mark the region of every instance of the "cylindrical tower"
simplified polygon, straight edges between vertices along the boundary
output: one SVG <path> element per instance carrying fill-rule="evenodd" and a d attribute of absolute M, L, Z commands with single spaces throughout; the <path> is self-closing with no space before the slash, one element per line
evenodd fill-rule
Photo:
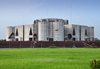
<path fill-rule="evenodd" d="M 11 27 L 7 27 L 6 40 L 7 41 L 14 41 L 14 34 L 15 28 L 10 26 Z"/>
<path fill-rule="evenodd" d="M 64 41 L 64 21 L 61 19 L 56 19 L 55 23 L 54 21 L 53 24 L 53 35 L 54 41 Z"/>
<path fill-rule="evenodd" d="M 68 20 L 64 20 L 65 22 L 64 26 L 65 25 L 68 25 L 69 23 L 69 21 Z"/>
<path fill-rule="evenodd" d="M 41 19 L 38 23 L 38 41 L 49 41 L 49 24 L 46 19 Z"/>

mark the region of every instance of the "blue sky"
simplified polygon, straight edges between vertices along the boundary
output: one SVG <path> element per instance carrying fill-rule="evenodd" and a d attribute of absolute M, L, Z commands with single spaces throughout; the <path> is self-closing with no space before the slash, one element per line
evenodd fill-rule
<path fill-rule="evenodd" d="M 100 25 L 100 0 L 0 0 L 0 39 L 5 39 L 6 37 L 6 27 L 9 26 L 21 25 L 28 24 L 32 24 L 34 19 L 47 18 L 59 18 L 68 19 L 71 25 L 72 24 L 76 24 L 83 25 L 94 26 L 95 28 L 95 37 L 99 38 L 100 40 L 100 31 L 99 33 Z"/>

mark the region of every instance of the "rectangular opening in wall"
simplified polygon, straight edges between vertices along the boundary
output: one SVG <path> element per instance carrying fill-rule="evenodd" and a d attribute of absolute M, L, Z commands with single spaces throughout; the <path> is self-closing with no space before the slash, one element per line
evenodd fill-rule
<path fill-rule="evenodd" d="M 29 38 L 29 41 L 32 41 L 32 38 Z"/>
<path fill-rule="evenodd" d="M 81 25 L 79 28 L 79 39 L 81 42 Z"/>
<path fill-rule="evenodd" d="M 73 41 L 77 40 L 75 39 L 77 38 L 73 38 Z"/>
<path fill-rule="evenodd" d="M 19 41 L 17 37 L 16 40 L 17 41 Z"/>
<path fill-rule="evenodd" d="M 48 40 L 49 40 L 48 36 L 47 39 Z"/>
<path fill-rule="evenodd" d="M 29 36 L 30 35 L 32 35 L 32 28 L 30 28 Z"/>
<path fill-rule="evenodd" d="M 18 29 L 16 29 L 16 36 L 18 36 Z"/>
<path fill-rule="evenodd" d="M 53 38 L 49 38 L 49 41 L 53 41 Z"/>
<path fill-rule="evenodd" d="M 34 41 L 37 40 L 37 34 L 35 34 L 33 35 L 34 39 L 33 37 Z"/>
<path fill-rule="evenodd" d="M 73 35 L 75 35 L 75 28 L 73 28 Z"/>
<path fill-rule="evenodd" d="M 42 22 L 46 22 L 46 19 L 43 19 Z"/>
<path fill-rule="evenodd" d="M 87 29 L 85 29 L 85 36 L 87 36 Z"/>

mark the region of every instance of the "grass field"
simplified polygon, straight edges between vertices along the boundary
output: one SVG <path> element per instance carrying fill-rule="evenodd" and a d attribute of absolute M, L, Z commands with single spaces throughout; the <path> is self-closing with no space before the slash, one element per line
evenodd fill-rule
<path fill-rule="evenodd" d="M 34 49 L 30 48 L 27 49 L 23 48 L 24 49 L 20 48 L 18 49 L 0 49 L 0 69 L 91 69 L 90 66 L 90 61 L 93 59 L 100 59 L 100 49 L 98 48 L 94 48 L 96 49 L 90 48 L 91 49 L 87 48 L 32 48 Z"/>

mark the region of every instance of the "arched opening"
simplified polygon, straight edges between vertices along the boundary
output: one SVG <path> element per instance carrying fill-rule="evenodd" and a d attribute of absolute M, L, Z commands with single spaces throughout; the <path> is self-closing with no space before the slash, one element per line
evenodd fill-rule
<path fill-rule="evenodd" d="M 68 39 L 71 39 L 72 37 L 72 35 L 70 34 L 68 34 Z"/>
<path fill-rule="evenodd" d="M 34 41 L 37 40 L 37 34 L 34 34 L 33 37 L 34 37 Z"/>
<path fill-rule="evenodd" d="M 75 39 L 77 38 L 73 38 L 73 41 L 77 40 Z"/>
<path fill-rule="evenodd" d="M 32 35 L 32 29 L 30 28 L 29 36 L 30 35 Z"/>

